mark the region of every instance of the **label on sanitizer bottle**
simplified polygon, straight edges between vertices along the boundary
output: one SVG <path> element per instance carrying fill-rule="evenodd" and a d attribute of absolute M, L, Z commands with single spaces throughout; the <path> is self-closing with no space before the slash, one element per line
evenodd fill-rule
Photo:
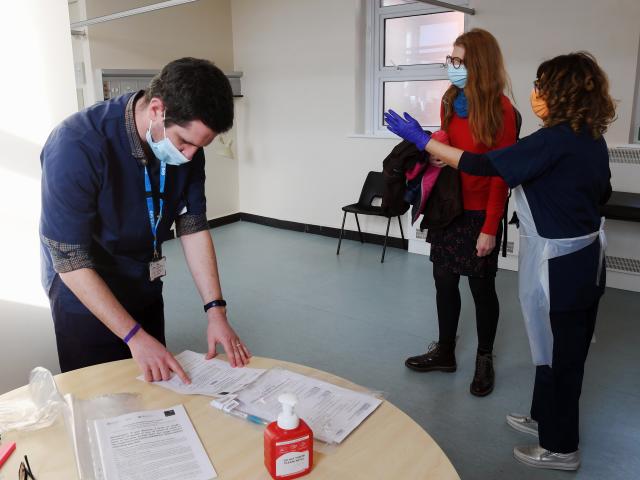
<path fill-rule="evenodd" d="M 309 459 L 310 439 L 308 435 L 307 436 L 284 442 L 277 442 L 276 447 L 278 454 L 276 461 L 276 474 L 278 477 L 292 475 L 299 473 L 309 468 Z"/>

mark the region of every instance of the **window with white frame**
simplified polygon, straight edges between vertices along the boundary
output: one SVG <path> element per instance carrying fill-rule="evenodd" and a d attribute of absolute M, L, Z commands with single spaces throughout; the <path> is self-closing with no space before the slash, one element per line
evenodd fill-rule
<path fill-rule="evenodd" d="M 437 129 L 440 124 L 440 103 L 442 96 L 450 84 L 444 64 L 446 56 L 450 54 L 454 40 L 464 31 L 464 13 L 430 5 L 416 0 L 369 0 L 367 56 L 366 127 L 369 134 L 384 135 L 388 134 L 382 113 L 390 108 L 399 112 L 408 112 L 421 123 L 424 128 Z M 461 5 L 467 5 L 467 1 L 453 1 L 449 2 Z"/>

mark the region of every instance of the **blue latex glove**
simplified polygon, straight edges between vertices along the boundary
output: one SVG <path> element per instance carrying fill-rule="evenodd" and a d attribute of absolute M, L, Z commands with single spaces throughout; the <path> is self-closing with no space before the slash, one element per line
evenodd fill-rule
<path fill-rule="evenodd" d="M 424 150 L 431 137 L 430 135 L 423 130 L 418 121 L 405 112 L 403 118 L 394 111 L 390 110 L 384 113 L 384 117 L 388 125 L 388 130 L 406 140 L 415 144 L 420 151 Z"/>

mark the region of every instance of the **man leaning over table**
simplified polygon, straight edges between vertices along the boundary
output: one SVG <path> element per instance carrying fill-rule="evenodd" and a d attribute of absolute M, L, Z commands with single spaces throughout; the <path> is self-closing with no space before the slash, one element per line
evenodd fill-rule
<path fill-rule="evenodd" d="M 208 321 L 207 332 L 208 358 L 216 356 L 216 344 L 222 344 L 232 366 L 245 366 L 252 355 L 227 321 L 225 301 L 222 296 L 215 252 L 206 217 L 204 157 L 203 148 L 232 126 L 234 113 L 232 91 L 226 76 L 209 61 L 183 57 L 166 65 L 147 89 L 98 103 L 69 117 L 52 131 L 41 153 L 42 175 L 42 210 L 40 228 L 43 285 L 50 300 L 61 372 L 101 363 L 133 357 L 147 381 L 168 380 L 173 372 L 188 384 L 188 376 L 166 347 L 161 277 L 166 273 L 161 242 L 170 238 L 173 222 L 195 283 L 202 298 Z"/>

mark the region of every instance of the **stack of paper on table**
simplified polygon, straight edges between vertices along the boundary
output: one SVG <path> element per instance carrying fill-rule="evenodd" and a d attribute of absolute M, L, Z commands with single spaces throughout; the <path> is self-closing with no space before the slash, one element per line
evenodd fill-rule
<path fill-rule="evenodd" d="M 175 374 L 171 380 L 153 383 L 180 393 L 209 395 L 218 398 L 211 403 L 216 408 L 227 411 L 235 410 L 270 422 L 276 420 L 281 407 L 277 397 L 283 393 L 293 393 L 298 397 L 297 413 L 313 429 L 315 438 L 328 443 L 340 443 L 372 413 L 383 401 L 370 394 L 357 392 L 286 370 L 278 368 L 268 370 L 248 368 L 233 368 L 226 362 L 217 359 L 205 360 L 203 354 L 190 351 L 185 351 L 175 356 L 193 382 L 185 386 Z"/>
<path fill-rule="evenodd" d="M 95 427 L 104 480 L 137 480 L 141 479 L 166 480 L 210 480 L 218 477 L 183 406 L 177 405 L 172 407 L 159 410 L 135 412 L 112 418 L 96 420 Z"/>
<path fill-rule="evenodd" d="M 312 428 L 315 437 L 323 442 L 339 444 L 369 416 L 383 401 L 367 393 L 361 393 L 283 369 L 277 368 L 269 370 L 250 385 L 223 401 L 219 400 L 212 402 L 212 406 L 225 410 L 236 409 L 244 413 L 270 421 L 275 421 L 282 408 L 277 398 L 283 393 L 294 393 L 298 399 L 295 412 Z"/>
<path fill-rule="evenodd" d="M 214 396 L 236 392 L 244 388 L 265 372 L 265 369 L 243 368 L 232 368 L 228 362 L 216 359 L 205 360 L 204 354 L 186 350 L 175 357 L 190 378 L 191 384 L 185 385 L 175 373 L 169 381 L 154 382 L 154 385 L 161 386 L 181 394 L 197 394 L 209 396 Z M 144 376 L 139 376 L 138 379 L 144 381 Z"/>

